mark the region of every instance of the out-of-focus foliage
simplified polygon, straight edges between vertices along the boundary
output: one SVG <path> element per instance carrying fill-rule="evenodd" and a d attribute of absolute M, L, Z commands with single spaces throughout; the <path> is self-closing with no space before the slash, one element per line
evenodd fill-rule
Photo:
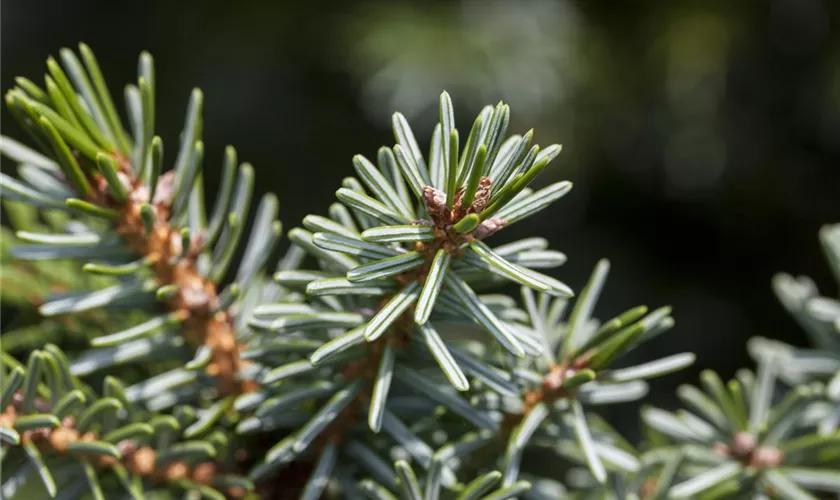
<path fill-rule="evenodd" d="M 123 329 L 143 318 L 142 313 L 131 311 L 116 315 L 94 310 L 73 316 L 46 318 L 40 315 L 37 310 L 52 295 L 107 287 L 116 284 L 115 278 L 104 275 L 96 275 L 85 272 L 73 260 L 41 261 L 28 261 L 14 258 L 8 250 L 22 243 L 15 235 L 16 230 L 25 230 L 39 232 L 52 232 L 60 230 L 70 221 L 66 213 L 59 211 L 39 211 L 35 206 L 3 198 L 2 203 L 3 213 L 10 225 L 0 227 L 0 283 L 1 288 L 0 303 L 15 310 L 14 318 L 3 331 L 0 347 L 4 352 L 21 355 L 50 343 L 60 346 L 72 354 L 86 348 L 89 341 L 103 331 Z"/>
<path fill-rule="evenodd" d="M 579 56 L 581 17 L 576 6 L 568 1 L 527 0 L 514 2 L 488 2 L 480 0 L 460 0 L 432 5 L 397 3 L 389 5 L 373 4 L 359 8 L 344 24 L 348 69 L 362 82 L 362 105 L 377 121 L 399 108 L 411 120 L 434 111 L 430 104 L 442 88 L 460 97 L 458 101 L 471 108 L 479 108 L 487 102 L 503 99 L 523 116 L 533 119 L 551 109 L 561 108 L 572 96 L 586 69 L 585 63 Z"/>

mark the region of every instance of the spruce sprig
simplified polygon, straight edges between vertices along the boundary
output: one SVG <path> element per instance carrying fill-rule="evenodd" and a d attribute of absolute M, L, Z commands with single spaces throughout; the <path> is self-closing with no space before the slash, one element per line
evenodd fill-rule
<path fill-rule="evenodd" d="M 646 424 L 681 450 L 686 459 L 679 471 L 680 480 L 671 488 L 671 498 L 718 498 L 722 495 L 781 495 L 786 498 L 813 498 L 812 492 L 838 491 L 840 487 L 840 473 L 838 469 L 840 433 L 821 434 L 816 431 L 814 423 L 804 416 L 809 407 L 822 398 L 824 386 L 816 382 L 784 391 L 776 386 L 779 359 L 769 356 L 759 359 L 757 373 L 741 369 L 735 378 L 726 383 L 714 372 L 704 371 L 701 375 L 702 390 L 692 386 L 681 386 L 677 393 L 687 407 L 675 413 L 651 407 L 645 409 L 642 415 Z"/>
<path fill-rule="evenodd" d="M 251 165 L 239 162 L 232 146 L 225 149 L 223 186 L 208 222 L 204 203 L 202 121 L 203 92 L 195 88 L 191 94 L 184 127 L 171 170 L 163 171 L 163 140 L 154 134 L 155 74 L 152 57 L 146 52 L 139 57 L 137 83 L 125 87 L 125 102 L 130 124 L 126 128 L 120 121 L 113 100 L 92 51 L 82 43 L 79 56 L 67 49 L 60 50 L 60 62 L 50 57 L 44 91 L 28 79 L 6 94 L 6 104 L 40 151 L 3 136 L 0 151 L 18 163 L 19 179 L 0 173 L 4 196 L 45 209 L 68 212 L 73 218 L 62 230 L 45 232 L 17 231 L 17 237 L 29 243 L 10 250 L 15 259 L 34 261 L 77 260 L 87 274 L 113 276 L 116 283 L 108 288 L 68 293 L 51 297 L 38 308 L 44 317 L 69 316 L 93 310 L 113 311 L 127 309 L 148 311 L 149 318 L 126 329 L 97 336 L 91 345 L 106 349 L 88 354 L 76 374 L 99 372 L 127 362 L 142 362 L 165 351 L 181 356 L 178 346 L 186 341 L 197 354 L 190 366 L 212 376 L 223 393 L 240 393 L 249 389 L 240 376 L 243 366 L 230 308 L 235 308 L 235 291 L 248 286 L 266 264 L 280 235 L 276 198 L 268 193 L 259 204 L 254 230 L 234 283 L 217 292 L 240 240 L 249 210 L 254 174 Z"/>
<path fill-rule="evenodd" d="M 560 151 L 559 145 L 543 149 L 531 144 L 532 133 L 505 139 L 510 109 L 504 104 L 485 108 L 475 122 L 462 149 L 459 142 L 450 98 L 444 91 L 440 101 L 440 122 L 434 129 L 430 155 L 425 158 L 405 118 L 397 112 L 392 119 L 396 146 L 379 148 L 376 165 L 359 154 L 352 159 L 358 178 L 346 177 L 327 216 L 310 215 L 288 234 L 293 244 L 315 257 L 319 269 L 285 269 L 274 276 L 279 285 L 297 294 L 286 295 L 283 301 L 256 307 L 249 326 L 262 335 L 244 355 L 260 368 L 262 387 L 257 393 L 238 397 L 237 409 L 256 412 L 237 427 L 240 433 L 271 432 L 281 428 L 290 429 L 252 473 L 256 480 L 303 456 L 328 452 L 353 457 L 370 471 L 382 470 L 377 447 L 369 448 L 370 432 L 386 434 L 389 441 L 400 444 L 425 472 L 431 467 L 434 448 L 428 431 L 420 432 L 409 426 L 412 421 L 433 416 L 435 405 L 442 405 L 457 429 L 464 421 L 491 432 L 499 429 L 499 417 L 478 411 L 458 393 L 470 390 L 471 369 L 462 363 L 482 363 L 455 355 L 448 332 L 467 329 L 489 332 L 508 352 L 521 357 L 540 353 L 521 333 L 505 324 L 475 290 L 505 281 L 526 285 L 553 296 L 572 296 L 571 288 L 533 269 L 556 267 L 566 261 L 562 253 L 545 249 L 544 241 L 527 240 L 494 248 L 483 241 L 504 227 L 542 209 L 565 194 L 572 185 L 562 181 L 536 192 L 528 186 Z M 343 473 L 335 462 L 318 463 L 317 472 L 339 476 Z M 450 489 L 460 484 L 451 471 L 445 468 L 443 484 Z M 405 395 L 404 409 L 395 403 L 395 395 Z"/>
<path fill-rule="evenodd" d="M 566 317 L 569 301 L 522 288 L 522 308 L 508 308 L 504 322 L 511 328 L 520 331 L 542 355 L 509 363 L 508 357 L 486 352 L 480 358 L 481 350 L 473 353 L 457 351 L 459 359 L 468 359 L 471 371 L 482 383 L 483 393 L 472 396 L 474 404 L 486 412 L 500 414 L 507 443 L 500 462 L 504 485 L 517 481 L 523 455 L 533 446 L 546 448 L 566 458 L 586 464 L 593 478 L 600 484 L 606 483 L 610 473 L 636 473 L 643 464 L 620 436 L 588 412 L 599 406 L 636 401 L 647 394 L 646 380 L 686 368 L 694 362 L 694 354 L 682 353 L 630 367 L 613 368 L 613 364 L 626 354 L 671 328 L 674 323 L 668 306 L 649 313 L 646 306 L 635 307 L 608 321 L 600 322 L 594 318 L 594 310 L 607 278 L 610 262 L 601 259 Z"/>
<path fill-rule="evenodd" d="M 3 384 L 0 419 L 0 437 L 4 445 L 2 459 L 4 474 L 2 489 L 4 498 L 37 498 L 62 496 L 73 497 L 86 492 L 99 499 L 123 495 L 136 499 L 146 498 L 146 492 L 155 487 L 181 491 L 199 491 L 204 498 L 221 499 L 242 496 L 253 489 L 253 484 L 243 477 L 227 473 L 233 463 L 233 455 L 223 428 L 216 425 L 226 416 L 222 408 L 213 408 L 197 413 L 191 406 L 179 406 L 170 414 L 156 414 L 142 409 L 148 393 L 124 385 L 117 377 L 107 376 L 99 394 L 75 377 L 66 355 L 54 345 L 48 344 L 41 350 L 33 350 L 24 366 L 8 356 L 3 359 Z"/>

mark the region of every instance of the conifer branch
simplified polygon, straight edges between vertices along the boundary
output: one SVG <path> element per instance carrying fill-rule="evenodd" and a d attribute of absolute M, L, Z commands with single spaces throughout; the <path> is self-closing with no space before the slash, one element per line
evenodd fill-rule
<path fill-rule="evenodd" d="M 58 323 L 56 337 L 96 325 L 94 334 L 81 336 L 89 345 L 69 356 L 53 344 L 27 350 L 26 328 L 3 336 L 16 348 L 2 352 L 0 431 L 3 495 L 14 499 L 38 495 L 63 498 L 197 494 L 206 498 L 273 498 L 290 493 L 296 475 L 306 475 L 300 498 L 451 499 L 662 498 L 807 498 L 840 493 L 840 350 L 840 302 L 820 295 L 810 279 L 779 275 L 773 281 L 779 299 L 809 334 L 815 348 L 804 350 L 759 337 L 747 345 L 759 367 L 725 382 L 711 370 L 701 374 L 701 388 L 685 385 L 676 391 L 686 408 L 673 412 L 645 406 L 643 443 L 629 443 L 594 410 L 601 405 L 637 401 L 648 393 L 647 381 L 691 366 L 696 356 L 682 352 L 626 367 L 622 358 L 674 326 L 670 307 L 634 307 L 604 322 L 596 318 L 610 263 L 602 259 L 579 294 L 546 272 L 565 263 L 567 257 L 538 236 L 494 246 L 492 235 L 552 205 L 572 189 L 566 180 L 536 189 L 534 181 L 562 151 L 560 145 L 533 145 L 533 131 L 507 137 L 511 111 L 505 103 L 483 108 L 461 142 L 450 95 L 442 93 L 427 156 L 402 113 L 391 117 L 396 145 L 378 149 L 375 163 L 359 154 L 351 159 L 357 177 L 346 177 L 326 215 L 310 215 L 288 233 L 291 245 L 271 277 L 265 274 L 282 231 L 273 194 L 261 199 L 241 263 L 232 265 L 250 210 L 255 171 L 229 147 L 225 149 L 221 188 L 211 212 L 204 207 L 201 91 L 192 92 L 172 169 L 165 168 L 163 140 L 155 134 L 155 72 L 150 54 L 140 54 L 137 83 L 124 89 L 128 126 L 123 125 L 92 52 L 81 44 L 81 59 L 67 49 L 48 61 L 44 89 L 23 77 L 6 95 L 7 105 L 39 151 L 3 136 L 0 151 L 18 164 L 17 177 L 0 173 L 4 210 L 15 233 L 3 227 L 3 298 L 39 311 L 33 340 Z M 561 459 L 571 470 L 545 478 L 529 469 L 524 457 L 533 451 Z M 829 225 L 820 234 L 832 270 L 840 277 L 840 232 Z M 496 285 L 519 284 L 518 299 L 493 291 Z M 25 366 L 9 354 L 28 350 Z"/>
<path fill-rule="evenodd" d="M 110 289 L 50 299 L 38 309 L 43 316 L 71 315 L 96 308 L 106 308 L 130 302 L 151 312 L 162 307 L 166 319 L 156 327 L 134 327 L 107 337 L 123 341 L 165 337 L 176 331 L 194 347 L 200 347 L 206 362 L 192 363 L 216 379 L 222 394 L 236 394 L 252 390 L 254 385 L 241 378 L 246 364 L 240 357 L 242 346 L 237 337 L 231 303 L 224 303 L 217 288 L 237 247 L 248 211 L 253 183 L 253 169 L 247 164 L 237 165 L 234 149 L 226 150 L 226 169 L 237 181 L 228 183 L 216 204 L 211 228 L 205 221 L 201 175 L 204 148 L 201 140 L 203 95 L 197 88 L 192 94 L 181 142 L 173 170 L 161 172 L 163 149 L 161 138 L 154 136 L 154 70 L 151 55 L 142 53 L 138 68 L 138 85 L 125 88 L 132 133 L 126 134 L 92 52 L 83 44 L 79 46 L 84 64 L 68 49 L 60 51 L 64 69 L 54 58 L 49 60 L 48 92 L 39 92 L 34 82 L 8 91 L 6 101 L 15 117 L 41 148 L 42 154 L 3 136 L 0 151 L 20 164 L 21 182 L 5 174 L 0 177 L 5 197 L 47 208 L 67 211 L 81 222 L 82 232 L 53 234 L 17 233 L 34 244 L 14 247 L 12 257 L 31 260 L 86 259 L 84 271 L 126 277 Z M 273 195 L 266 195 L 259 208 L 257 235 L 246 252 L 247 262 L 231 287 L 243 286 L 253 279 L 265 264 L 281 234 Z M 93 369 L 100 370 L 112 365 L 105 354 Z M 111 342 L 93 340 L 94 347 Z"/>
<path fill-rule="evenodd" d="M 244 478 L 225 473 L 226 450 L 223 434 L 208 432 L 211 422 L 206 419 L 194 421 L 189 412 L 179 411 L 174 416 L 149 414 L 138 409 L 136 400 L 118 379 L 106 376 L 104 395 L 98 395 L 71 374 L 68 360 L 58 347 L 49 344 L 45 349 L 32 351 L 25 368 L 7 357 L 0 416 L 4 460 L 14 451 L 21 450 L 51 497 L 57 495 L 56 472 L 67 468 L 55 459 L 65 458 L 64 464 L 74 464 L 84 472 L 69 482 L 75 485 L 81 481 L 95 497 L 103 496 L 99 477 L 104 473 L 113 474 L 125 492 L 133 498 L 144 498 L 141 482 L 151 485 L 161 484 L 178 489 L 197 490 L 209 498 L 242 498 L 254 486 Z"/>

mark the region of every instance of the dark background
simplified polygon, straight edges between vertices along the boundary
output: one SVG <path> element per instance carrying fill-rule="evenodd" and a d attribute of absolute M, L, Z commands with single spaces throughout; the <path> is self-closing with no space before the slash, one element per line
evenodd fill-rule
<path fill-rule="evenodd" d="M 241 158 L 257 167 L 257 190 L 277 193 L 287 230 L 310 212 L 324 213 L 343 177 L 352 174 L 351 156 L 358 152 L 373 158 L 379 144 L 393 144 L 389 116 L 394 109 L 404 110 L 421 140 L 428 144 L 438 93 L 445 88 L 453 95 L 459 130 L 467 130 L 480 106 L 504 99 L 512 105 L 511 134 L 536 128 L 536 143 L 563 143 L 565 151 L 538 184 L 566 178 L 576 182 L 572 193 L 545 212 L 497 236 L 499 242 L 534 234 L 548 237 L 570 260 L 553 274 L 579 290 L 598 258 L 610 257 L 613 271 L 597 311 L 602 318 L 638 304 L 673 305 L 677 327 L 636 354 L 645 359 L 681 350 L 695 351 L 700 359 L 694 368 L 655 383 L 651 402 L 670 405 L 675 384 L 695 380 L 701 368 L 714 368 L 726 376 L 751 363 L 743 346 L 748 337 L 759 334 L 803 345 L 805 337 L 777 303 L 768 284 L 778 270 L 813 276 L 825 294 L 836 293 L 816 239 L 820 224 L 840 221 L 838 158 L 840 154 L 840 48 L 836 2 L 827 0 L 533 1 L 229 2 L 3 0 L 0 28 L 2 89 L 9 89 L 18 74 L 42 83 L 46 57 L 83 40 L 92 47 L 119 103 L 123 84 L 136 80 L 136 57 L 146 49 L 156 58 L 158 133 L 172 145 L 177 139 L 191 87 L 205 91 L 206 183 L 214 191 L 224 145 L 235 144 Z M 3 134 L 24 138 L 4 108 L 2 116 Z"/>

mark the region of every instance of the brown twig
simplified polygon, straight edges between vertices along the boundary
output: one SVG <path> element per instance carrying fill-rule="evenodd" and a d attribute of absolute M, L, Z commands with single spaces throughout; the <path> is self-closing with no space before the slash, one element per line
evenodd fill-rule
<path fill-rule="evenodd" d="M 218 310 L 219 300 L 214 283 L 198 273 L 197 258 L 203 247 L 202 234 L 194 235 L 188 249 L 182 248 L 180 229 L 169 224 L 175 177 L 172 171 L 163 174 L 159 179 L 154 198 L 150 199 L 149 193 L 143 182 L 135 177 L 127 159 L 115 155 L 120 167 L 118 174 L 128 192 L 127 200 L 121 202 L 111 196 L 107 181 L 99 175 L 92 179 L 96 187 L 91 202 L 117 211 L 116 229 L 124 238 L 131 249 L 143 256 L 150 265 L 158 286 L 175 285 L 178 291 L 165 302 L 165 307 L 183 319 L 184 333 L 187 340 L 195 344 L 203 344 L 212 349 L 213 356 L 205 371 L 218 380 L 218 388 L 222 394 L 238 394 L 255 390 L 255 382 L 239 380 L 238 376 L 244 363 L 240 356 L 241 346 L 237 341 L 230 312 Z M 141 206 L 148 202 L 155 208 L 155 221 L 148 231 L 141 216 Z"/>

